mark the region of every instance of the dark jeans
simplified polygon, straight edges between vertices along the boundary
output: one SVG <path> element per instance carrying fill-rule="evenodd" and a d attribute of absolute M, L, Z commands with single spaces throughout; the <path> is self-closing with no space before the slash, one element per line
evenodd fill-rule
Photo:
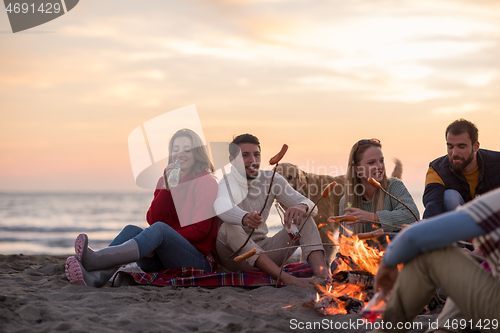
<path fill-rule="evenodd" d="M 162 222 L 158 222 L 145 229 L 132 225 L 127 225 L 115 238 L 109 245 L 112 246 L 121 244 L 128 240 L 134 239 L 138 246 L 141 258 L 137 263 L 140 268 L 147 273 L 159 271 L 170 268 L 193 267 L 210 272 L 211 268 L 210 264 L 203 254 L 198 251 L 193 245 L 177 232 L 168 225 Z M 152 258 L 145 257 L 149 254 L 155 250 L 155 254 Z"/>

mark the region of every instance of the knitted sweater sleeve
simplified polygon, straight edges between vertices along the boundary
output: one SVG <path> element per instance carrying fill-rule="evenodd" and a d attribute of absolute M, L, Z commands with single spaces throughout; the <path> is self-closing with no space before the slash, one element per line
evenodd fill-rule
<path fill-rule="evenodd" d="M 167 222 L 170 210 L 174 209 L 171 194 L 168 190 L 163 188 L 164 182 L 163 177 L 161 177 L 158 182 L 156 189 L 154 193 L 154 197 L 151 204 L 146 216 L 147 221 L 149 225 L 151 225 L 159 221 L 163 222 Z"/>
<path fill-rule="evenodd" d="M 214 203 L 215 212 L 223 222 L 236 225 L 242 225 L 242 219 L 248 212 L 240 208 L 235 204 L 232 201 L 230 194 L 228 190 L 227 179 L 222 179 L 219 183 L 217 197 Z"/>
<path fill-rule="evenodd" d="M 391 200 L 392 210 L 385 210 L 376 212 L 378 218 L 380 222 L 385 223 L 399 227 L 404 224 L 409 224 L 415 222 L 415 219 L 412 213 L 403 205 L 390 197 L 386 196 L 385 200 Z M 412 197 L 403 183 L 403 182 L 393 177 L 389 186 L 387 189 L 388 192 L 403 202 L 419 217 L 418 209 Z M 394 231 L 394 229 L 389 227 L 383 226 L 384 231 L 389 232 Z"/>

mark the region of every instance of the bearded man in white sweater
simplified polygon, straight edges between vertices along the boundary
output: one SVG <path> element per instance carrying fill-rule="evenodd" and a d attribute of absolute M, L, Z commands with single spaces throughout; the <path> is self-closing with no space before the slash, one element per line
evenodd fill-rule
<path fill-rule="evenodd" d="M 238 271 L 259 269 L 276 279 L 279 274 L 281 264 L 291 256 L 294 251 L 290 249 L 267 253 L 261 252 L 289 246 L 291 242 L 290 236 L 284 228 L 272 237 L 267 237 L 269 230 L 266 222 L 275 198 L 288 208 L 285 213 L 284 222 L 289 228 L 292 222 L 296 223 L 299 229 L 304 222 L 305 224 L 300 233 L 301 237 L 291 245 L 299 245 L 321 244 L 321 239 L 316 225 L 311 216 L 306 222 L 307 213 L 315 206 L 312 202 L 293 189 L 281 175 L 275 174 L 271 192 L 263 212 L 259 215 L 266 199 L 272 176 L 272 170 L 260 170 L 261 154 L 260 143 L 257 137 L 250 134 L 243 134 L 234 138 L 229 148 L 230 160 L 232 164 L 231 171 L 219 183 L 218 195 L 214 205 L 216 213 L 223 222 L 218 233 L 216 246 L 222 271 Z M 302 247 L 302 251 L 312 269 L 315 276 L 328 278 L 330 274 L 326 262 L 322 245 L 315 245 Z M 242 254 L 256 248 L 258 253 L 244 261 L 236 262 L 228 258 L 231 254 L 243 245 L 253 228 L 252 238 L 238 254 Z M 311 278 L 298 278 L 283 272 L 279 279 L 286 284 L 296 285 L 304 287 L 311 287 Z M 312 214 L 318 213 L 316 208 Z"/>

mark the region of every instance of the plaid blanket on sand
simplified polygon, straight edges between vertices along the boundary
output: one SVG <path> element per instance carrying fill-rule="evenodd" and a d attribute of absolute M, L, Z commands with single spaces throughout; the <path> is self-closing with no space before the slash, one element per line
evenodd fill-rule
<path fill-rule="evenodd" d="M 275 285 L 276 280 L 259 270 L 253 271 L 247 271 L 227 273 L 209 273 L 203 270 L 188 267 L 186 268 L 175 268 L 153 273 L 143 273 L 123 271 L 122 273 L 130 274 L 136 283 L 141 284 L 148 284 L 164 286 L 204 286 L 208 287 L 225 286 L 238 286 L 257 287 L 262 286 Z M 296 277 L 313 277 L 312 270 L 307 263 L 303 263 L 292 263 L 284 266 L 284 271 Z M 279 285 L 284 285 L 280 280 Z"/>

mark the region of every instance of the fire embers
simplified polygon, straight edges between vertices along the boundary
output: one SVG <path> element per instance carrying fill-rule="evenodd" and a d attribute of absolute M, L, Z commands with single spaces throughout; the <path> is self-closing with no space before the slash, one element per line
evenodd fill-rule
<path fill-rule="evenodd" d="M 315 286 L 316 292 L 316 299 L 314 305 L 315 309 L 321 313 L 327 315 L 339 314 L 358 313 L 363 309 L 365 303 L 369 300 L 367 292 L 362 285 L 358 285 L 351 283 L 342 283 L 334 282 L 329 285 L 323 286 L 316 284 Z M 346 273 L 346 279 L 349 279 L 348 272 L 340 272 L 342 273 Z M 343 279 L 344 279 L 344 274 L 337 275 Z"/>
<path fill-rule="evenodd" d="M 331 267 L 333 280 L 330 284 L 324 285 L 315 284 L 317 293 L 314 306 L 317 311 L 326 315 L 340 314 L 359 313 L 370 299 L 373 295 L 373 291 L 374 275 L 378 269 L 378 265 L 383 255 L 383 251 L 371 247 L 354 235 L 350 237 L 341 236 L 339 244 L 339 252 Z"/>

